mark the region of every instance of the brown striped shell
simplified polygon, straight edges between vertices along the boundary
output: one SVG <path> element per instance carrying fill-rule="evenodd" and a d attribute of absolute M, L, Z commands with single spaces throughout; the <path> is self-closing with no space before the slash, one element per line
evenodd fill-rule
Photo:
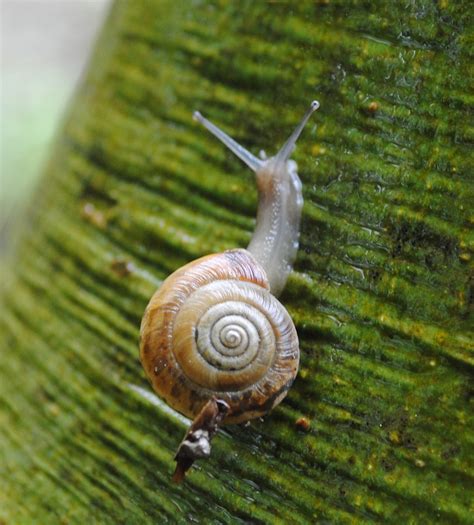
<path fill-rule="evenodd" d="M 294 325 L 286 309 L 270 292 L 267 277 L 264 270 L 246 249 L 237 249 L 203 257 L 184 266 L 168 277 L 149 302 L 142 321 L 140 347 L 141 361 L 154 390 L 173 408 L 189 417 L 195 417 L 207 401 L 214 396 L 227 402 L 231 408 L 224 423 L 242 422 L 265 414 L 284 398 L 297 373 L 299 361 L 298 339 Z"/>

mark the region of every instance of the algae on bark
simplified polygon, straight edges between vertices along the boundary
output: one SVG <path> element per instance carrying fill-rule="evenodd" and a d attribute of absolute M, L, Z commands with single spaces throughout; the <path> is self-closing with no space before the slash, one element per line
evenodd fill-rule
<path fill-rule="evenodd" d="M 239 3 L 150 1 L 116 2 L 88 74 L 76 98 L 32 206 L 30 222 L 4 281 L 0 365 L 0 518 L 7 523 L 371 523 L 468 523 L 473 482 L 472 351 L 472 144 L 470 74 L 473 41 L 468 1 Z M 215 439 L 212 459 L 194 468 L 183 487 L 170 485 L 174 451 L 185 430 L 182 421 L 146 400 L 137 387 L 150 390 L 138 360 L 138 330 L 144 307 L 161 280 L 181 265 L 201 255 L 247 244 L 254 224 L 256 197 L 253 175 L 192 121 L 192 111 L 199 108 L 252 151 L 275 151 L 311 99 L 318 98 L 322 106 L 294 153 L 304 187 L 301 247 L 294 272 L 282 299 L 295 321 L 301 342 L 301 371 L 286 400 L 264 420 L 244 428 L 230 427 Z M 295 423 L 301 416 L 311 419 L 311 431 L 302 434 Z"/>

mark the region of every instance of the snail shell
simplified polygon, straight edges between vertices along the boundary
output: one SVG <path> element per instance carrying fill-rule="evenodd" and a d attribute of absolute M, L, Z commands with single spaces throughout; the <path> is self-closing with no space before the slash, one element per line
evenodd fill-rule
<path fill-rule="evenodd" d="M 169 276 L 152 298 L 145 312 L 141 328 L 141 360 L 154 389 L 171 406 L 187 416 L 195 417 L 209 398 L 215 397 L 224 401 L 231 407 L 224 423 L 237 423 L 265 414 L 284 398 L 297 373 L 299 361 L 299 350 L 296 330 L 286 308 L 271 294 L 266 272 L 251 253 L 243 248 L 203 257 L 184 266 Z"/>

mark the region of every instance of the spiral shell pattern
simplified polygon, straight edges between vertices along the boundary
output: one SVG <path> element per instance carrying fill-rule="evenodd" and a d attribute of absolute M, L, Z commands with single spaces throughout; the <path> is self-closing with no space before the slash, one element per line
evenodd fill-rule
<path fill-rule="evenodd" d="M 283 399 L 297 372 L 299 357 L 298 340 L 292 320 L 286 310 L 270 292 L 264 271 L 247 250 L 232 250 L 202 258 L 183 267 L 170 276 L 152 298 L 143 317 L 141 335 L 141 360 L 154 388 L 172 407 L 189 416 L 195 416 L 210 397 L 216 396 L 227 402 L 231 408 L 225 422 L 243 421 L 266 413 Z"/>

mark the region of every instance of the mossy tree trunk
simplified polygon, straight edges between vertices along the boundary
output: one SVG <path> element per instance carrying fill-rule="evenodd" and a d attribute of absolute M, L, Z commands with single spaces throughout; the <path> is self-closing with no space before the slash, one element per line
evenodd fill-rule
<path fill-rule="evenodd" d="M 473 484 L 472 444 L 472 344 L 469 279 L 472 250 L 472 169 L 468 146 L 473 134 L 468 121 L 472 37 L 468 1 L 362 2 L 155 2 L 135 1 L 115 3 L 89 72 L 75 100 L 33 204 L 30 220 L 5 281 L 1 327 L 0 396 L 0 516 L 6 524 L 91 523 L 469 523 Z M 146 399 L 138 388 L 149 389 L 138 359 L 138 330 L 143 309 L 163 278 L 181 265 L 204 254 L 247 245 L 254 223 L 257 196 L 252 173 L 190 119 L 197 108 L 252 150 L 276 151 L 313 98 L 319 98 L 322 107 L 305 131 L 293 156 L 299 164 L 305 198 L 301 243 L 296 269 L 282 298 L 295 320 L 301 341 L 302 369 L 287 399 L 264 420 L 245 427 L 230 427 L 215 440 L 212 459 L 194 469 L 182 487 L 170 484 L 175 449 L 184 432 L 183 422 Z M 311 420 L 310 431 L 302 432 L 294 423 L 301 416 Z"/>

